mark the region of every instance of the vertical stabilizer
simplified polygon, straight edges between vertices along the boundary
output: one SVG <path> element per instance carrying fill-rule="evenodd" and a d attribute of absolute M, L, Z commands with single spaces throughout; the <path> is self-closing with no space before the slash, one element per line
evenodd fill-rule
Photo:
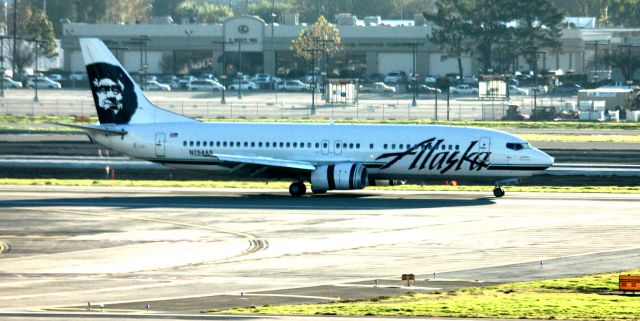
<path fill-rule="evenodd" d="M 196 121 L 190 118 L 164 110 L 152 104 L 103 42 L 95 38 L 80 38 L 80 44 L 99 120 L 100 124 L 126 124 L 172 122 L 181 122 Z"/>

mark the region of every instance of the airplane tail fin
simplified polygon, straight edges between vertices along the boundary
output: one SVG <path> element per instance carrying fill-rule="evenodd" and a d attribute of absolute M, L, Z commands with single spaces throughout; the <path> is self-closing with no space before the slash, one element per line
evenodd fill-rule
<path fill-rule="evenodd" d="M 80 38 L 80 44 L 99 120 L 100 124 L 123 124 L 177 122 L 192 122 L 194 119 L 159 108 L 150 102 L 139 87 L 102 41 L 96 38 Z"/>

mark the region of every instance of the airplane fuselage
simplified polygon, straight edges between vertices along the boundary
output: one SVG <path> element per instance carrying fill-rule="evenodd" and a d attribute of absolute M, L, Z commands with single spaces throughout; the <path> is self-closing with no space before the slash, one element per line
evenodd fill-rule
<path fill-rule="evenodd" d="M 415 179 L 439 177 L 448 177 L 452 178 L 485 176 L 490 179 L 525 177 L 538 173 L 552 165 L 553 161 L 549 156 L 535 148 L 529 147 L 526 141 L 507 133 L 495 130 L 464 127 L 429 125 L 378 125 L 322 124 L 240 123 L 210 123 L 191 122 L 187 123 L 164 123 L 125 125 L 114 125 L 114 128 L 127 130 L 127 136 L 111 136 L 93 135 L 96 142 L 133 157 L 158 163 L 175 168 L 206 170 L 218 174 L 242 177 L 248 175 L 243 170 L 222 166 L 215 156 L 219 154 L 283 159 L 321 164 L 357 163 L 367 165 L 369 176 L 375 179 Z M 514 149 L 512 144 L 523 144 L 526 148 Z"/>

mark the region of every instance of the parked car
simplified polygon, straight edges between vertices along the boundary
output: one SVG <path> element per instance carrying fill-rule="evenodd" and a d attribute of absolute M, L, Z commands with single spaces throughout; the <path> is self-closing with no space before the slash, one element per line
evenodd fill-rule
<path fill-rule="evenodd" d="M 577 95 L 577 92 L 582 88 L 580 85 L 576 84 L 562 84 L 560 85 L 555 87 L 553 91 L 555 94 L 570 95 Z"/>
<path fill-rule="evenodd" d="M 299 80 L 288 80 L 283 82 L 283 83 L 279 89 L 285 91 L 307 91 L 311 90 L 311 86 L 302 82 Z"/>
<path fill-rule="evenodd" d="M 152 81 L 147 81 L 145 84 L 145 89 L 147 90 L 154 91 L 171 91 L 171 86 L 168 84 L 159 83 L 159 82 L 155 80 L 150 80 Z"/>
<path fill-rule="evenodd" d="M 60 81 L 64 80 L 64 78 L 61 74 L 53 73 L 55 74 L 50 74 L 46 77 L 54 81 L 60 82 Z"/>
<path fill-rule="evenodd" d="M 73 73 L 69 74 L 69 80 L 82 81 L 87 79 L 88 78 L 86 73 L 76 72 L 77 73 Z"/>
<path fill-rule="evenodd" d="M 190 82 L 187 86 L 187 89 L 191 91 L 220 91 L 225 90 L 223 85 L 213 80 L 209 79 L 203 79 L 201 80 L 194 80 Z"/>
<path fill-rule="evenodd" d="M 256 83 L 259 84 L 265 84 L 270 82 L 271 80 L 271 75 L 263 73 L 257 73 L 259 74 L 255 74 L 251 80 Z"/>
<path fill-rule="evenodd" d="M 479 93 L 478 88 L 471 86 L 467 84 L 461 84 L 450 88 L 451 89 L 451 93 L 454 94 L 466 95 L 477 94 Z"/>
<path fill-rule="evenodd" d="M 437 81 L 437 76 L 435 75 L 427 75 L 426 77 L 425 75 L 424 82 L 427 84 L 435 84 Z"/>
<path fill-rule="evenodd" d="M 23 88 L 22 83 L 15 81 L 10 78 L 6 77 L 4 77 L 3 80 L 3 84 L 4 88 Z"/>
<path fill-rule="evenodd" d="M 194 76 L 190 75 L 186 75 L 178 79 L 178 87 L 184 89 L 188 89 L 188 85 L 193 81 L 198 79 Z"/>
<path fill-rule="evenodd" d="M 423 84 L 418 84 L 420 85 L 416 85 L 416 89 L 418 93 L 433 94 L 437 93 L 441 93 L 441 90 L 437 88 Z M 413 90 L 413 86 L 410 84 L 408 87 L 409 92 L 412 92 Z"/>
<path fill-rule="evenodd" d="M 384 83 L 387 83 L 396 84 L 402 81 L 402 77 L 401 73 L 397 72 L 390 72 L 385 76 L 384 81 Z"/>
<path fill-rule="evenodd" d="M 179 80 L 177 76 L 162 76 L 161 78 L 160 76 L 159 82 L 168 84 L 171 88 L 173 90 L 178 88 L 179 86 L 178 80 Z"/>
<path fill-rule="evenodd" d="M 530 90 L 528 89 L 521 88 L 514 85 L 510 85 L 509 88 L 509 95 L 528 95 L 530 94 Z"/>
<path fill-rule="evenodd" d="M 369 84 L 364 84 L 359 87 L 359 92 L 364 93 L 395 93 L 396 89 L 393 87 L 387 85 L 382 82 L 375 82 L 377 83 Z"/>
<path fill-rule="evenodd" d="M 243 90 L 254 90 L 258 88 L 257 84 L 251 81 L 248 81 L 244 80 L 239 83 L 237 81 L 229 85 L 229 89 L 232 90 L 237 90 L 240 88 Z"/>
<path fill-rule="evenodd" d="M 28 80 L 27 85 L 28 88 L 35 88 L 36 86 L 40 89 L 46 88 L 51 89 L 61 89 L 62 87 L 60 83 L 52 80 L 48 78 L 44 77 L 45 78 L 33 78 Z"/>

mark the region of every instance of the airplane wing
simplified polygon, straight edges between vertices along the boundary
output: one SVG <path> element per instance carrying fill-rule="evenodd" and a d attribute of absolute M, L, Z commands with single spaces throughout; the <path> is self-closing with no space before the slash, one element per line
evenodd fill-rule
<path fill-rule="evenodd" d="M 226 154 L 218 154 L 210 156 L 222 162 L 227 162 L 243 164 L 261 165 L 262 166 L 275 167 L 300 170 L 307 171 L 312 171 L 316 169 L 316 166 L 309 162 L 281 159 L 267 157 L 253 156 L 225 155 Z"/>
<path fill-rule="evenodd" d="M 120 136 L 124 136 L 128 132 L 123 129 L 116 129 L 106 128 L 102 126 L 90 125 L 69 124 L 61 123 L 54 123 L 52 124 L 68 127 L 76 128 L 84 130 L 93 133 L 103 134 L 109 136 L 113 136 L 115 135 Z"/>

